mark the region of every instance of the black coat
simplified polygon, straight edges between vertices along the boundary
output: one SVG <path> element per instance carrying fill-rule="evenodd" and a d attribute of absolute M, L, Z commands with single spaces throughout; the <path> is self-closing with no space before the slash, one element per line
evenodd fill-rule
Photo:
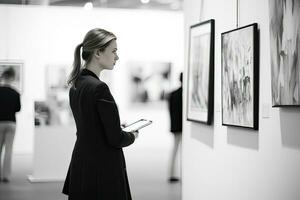
<path fill-rule="evenodd" d="M 104 82 L 100 81 L 94 73 L 86 69 L 81 72 L 79 79 L 76 82 L 75 87 L 70 88 L 70 104 L 76 124 L 77 132 L 77 138 L 73 152 L 69 168 L 62 193 L 69 195 L 69 200 L 131 200 L 130 190 L 126 171 L 126 167 L 122 147 L 128 146 L 134 142 L 135 138 L 132 133 L 123 132 L 120 127 L 120 120 L 117 106 L 112 95 L 108 87 Z"/>
<path fill-rule="evenodd" d="M 16 122 L 16 120 L 15 113 L 19 111 L 20 111 L 21 107 L 20 100 L 20 94 L 15 90 L 9 86 L 0 86 L 0 121 L 9 121 Z"/>
<path fill-rule="evenodd" d="M 170 93 L 168 101 L 169 110 L 170 118 L 170 131 L 175 134 L 180 134 L 182 131 L 182 87 L 181 87 L 176 90 Z"/>

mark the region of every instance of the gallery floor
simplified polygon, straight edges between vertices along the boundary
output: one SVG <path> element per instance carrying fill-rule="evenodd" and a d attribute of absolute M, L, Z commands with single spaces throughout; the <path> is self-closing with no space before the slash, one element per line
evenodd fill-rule
<path fill-rule="evenodd" d="M 14 174 L 10 183 L 8 184 L 0 183 L 0 200 L 67 200 L 66 196 L 61 194 L 62 182 L 48 183 L 30 183 L 27 179 L 27 175 L 30 174 L 31 157 L 27 155 L 16 155 L 14 161 Z M 169 184 L 166 180 L 166 176 L 162 172 L 161 168 L 166 166 L 161 165 L 157 160 L 152 163 L 151 170 L 145 170 L 143 174 L 141 171 L 134 172 L 134 170 L 130 170 L 130 180 L 133 199 L 140 200 L 180 200 L 180 183 L 173 184 Z"/>
<path fill-rule="evenodd" d="M 151 110 L 149 110 L 142 113 L 146 118 L 150 118 L 154 120 L 153 126 L 141 132 L 139 137 L 135 144 L 124 149 L 126 159 L 129 178 L 132 194 L 134 200 L 181 200 L 181 183 L 175 183 L 171 184 L 167 182 L 168 174 L 168 165 L 172 144 L 172 136 L 168 131 L 168 118 L 167 113 L 158 112 Z M 13 158 L 13 176 L 11 182 L 7 184 L 1 183 L 0 186 L 0 200 L 67 200 L 66 196 L 61 194 L 61 189 L 64 182 L 44 183 L 30 183 L 26 177 L 32 173 L 32 156 L 27 154 L 16 154 Z"/>

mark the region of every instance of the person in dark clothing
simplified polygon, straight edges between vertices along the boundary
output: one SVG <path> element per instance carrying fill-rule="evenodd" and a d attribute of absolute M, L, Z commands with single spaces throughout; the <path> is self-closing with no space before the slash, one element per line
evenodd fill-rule
<path fill-rule="evenodd" d="M 8 68 L 3 72 L 1 76 L 0 95 L 0 182 L 9 182 L 11 174 L 12 155 L 13 145 L 16 127 L 16 118 L 15 116 L 16 112 L 20 111 L 21 107 L 20 100 L 20 94 L 16 90 L 12 88 L 12 83 L 15 78 L 15 72 L 13 68 Z M 5 148 L 3 163 L 1 158 L 2 152 Z"/>
<path fill-rule="evenodd" d="M 62 192 L 67 195 L 69 200 L 131 200 L 131 194 L 126 169 L 125 159 L 122 148 L 131 145 L 135 140 L 139 132 L 126 132 L 121 130 L 119 115 L 117 105 L 106 83 L 105 83 L 98 78 L 102 70 L 112 70 L 115 64 L 118 59 L 116 37 L 113 33 L 97 28 L 89 31 L 86 35 L 82 43 L 75 48 L 73 70 L 70 75 L 68 82 L 71 86 L 69 93 L 70 106 L 76 123 L 77 133 L 77 137 L 67 175 Z M 81 66 L 81 57 L 85 61 L 83 66 Z"/>
<path fill-rule="evenodd" d="M 170 169 L 169 182 L 178 182 L 180 178 L 177 178 L 175 173 L 176 171 L 176 158 L 178 154 L 179 145 L 181 141 L 182 129 L 182 78 L 183 74 L 181 72 L 180 74 L 180 78 L 181 86 L 177 89 L 170 93 L 168 101 L 169 110 L 170 118 L 170 132 L 172 132 L 174 136 L 174 140 L 172 152 L 170 162 Z"/>

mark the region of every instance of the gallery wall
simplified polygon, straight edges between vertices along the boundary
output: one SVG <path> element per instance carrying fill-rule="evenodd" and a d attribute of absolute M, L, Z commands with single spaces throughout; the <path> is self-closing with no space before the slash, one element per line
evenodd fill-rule
<path fill-rule="evenodd" d="M 85 33 L 92 28 L 99 27 L 110 30 L 116 34 L 118 38 L 118 52 L 120 59 L 115 67 L 113 75 L 111 73 L 111 88 L 115 98 L 118 103 L 121 115 L 127 111 L 129 100 L 127 91 L 128 85 L 128 62 L 136 61 L 153 62 L 171 62 L 173 67 L 172 72 L 172 83 L 175 88 L 177 84 L 177 75 L 183 68 L 183 12 L 176 12 L 117 9 L 96 9 L 87 11 L 81 8 L 62 7 L 14 6 L 1 5 L 0 8 L 0 60 L 16 60 L 24 62 L 24 82 L 24 91 L 22 95 L 22 108 L 21 112 L 17 114 L 17 131 L 14 146 L 14 153 L 32 153 L 33 149 L 34 135 L 34 101 L 40 101 L 45 100 L 46 96 L 45 79 L 46 68 L 52 66 L 71 65 L 73 58 L 73 52 L 76 45 L 82 42 Z"/>
<path fill-rule="evenodd" d="M 293 200 L 300 199 L 299 187 L 300 183 L 300 131 L 300 109 L 296 107 L 272 108 L 271 83 L 270 45 L 269 26 L 269 0 L 201 0 L 186 0 L 184 5 L 185 25 L 185 73 L 188 68 L 188 32 L 191 25 L 210 19 L 215 19 L 215 28 L 214 105 L 213 122 L 211 126 L 186 120 L 186 107 L 184 106 L 184 125 L 182 163 L 182 200 L 218 200 L 222 199 L 229 200 L 263 200 L 286 199 Z M 240 27 L 254 23 L 258 23 L 260 40 L 259 81 L 259 130 L 254 130 L 234 127 L 222 126 L 221 99 L 221 33 L 237 28 L 237 2 L 239 2 L 239 11 L 238 20 Z M 184 92 L 184 105 L 186 101 L 187 88 L 185 83 Z M 185 75 L 184 83 L 188 82 Z"/>

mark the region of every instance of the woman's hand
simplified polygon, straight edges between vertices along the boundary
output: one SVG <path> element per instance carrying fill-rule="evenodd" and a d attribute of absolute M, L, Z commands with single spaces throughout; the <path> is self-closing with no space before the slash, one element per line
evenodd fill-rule
<path fill-rule="evenodd" d="M 138 131 L 135 131 L 131 133 L 134 134 L 136 140 L 137 137 L 138 139 L 139 132 Z"/>
<path fill-rule="evenodd" d="M 121 128 L 125 128 L 127 125 L 127 123 L 125 122 L 121 124 Z"/>

